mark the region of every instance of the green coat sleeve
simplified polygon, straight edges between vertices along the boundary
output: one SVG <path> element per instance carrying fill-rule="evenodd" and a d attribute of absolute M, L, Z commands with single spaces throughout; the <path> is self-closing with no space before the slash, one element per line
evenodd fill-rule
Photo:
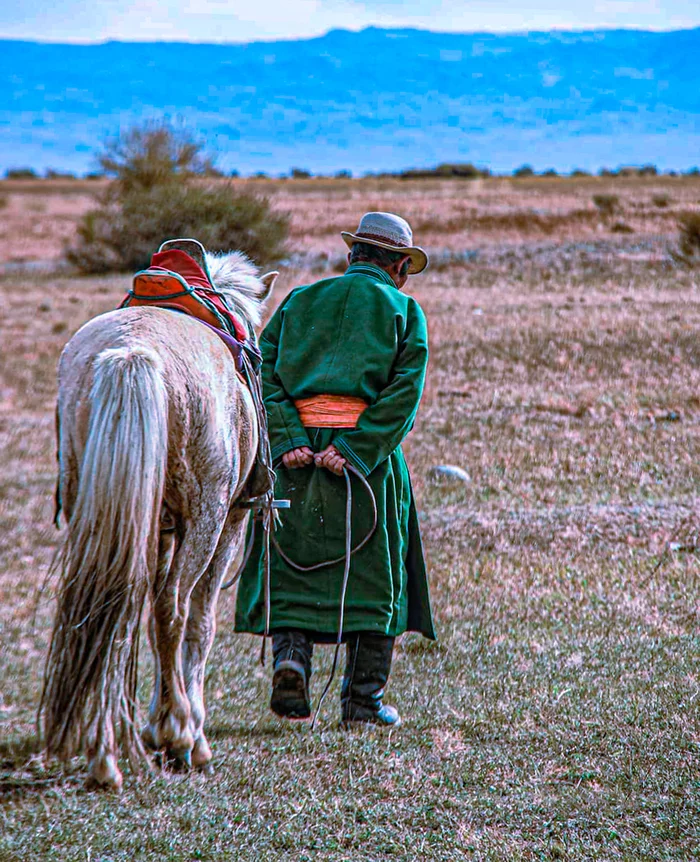
<path fill-rule="evenodd" d="M 428 358 L 428 346 L 427 327 L 425 317 L 417 302 L 411 298 L 408 306 L 405 331 L 399 347 L 391 378 L 374 403 L 362 413 L 356 428 L 342 432 L 334 438 L 334 445 L 363 475 L 368 475 L 396 449 L 413 426 L 423 390 Z"/>
<path fill-rule="evenodd" d="M 284 302 L 270 320 L 260 339 L 260 346 L 263 359 L 262 370 L 264 401 L 268 416 L 268 428 L 273 461 L 277 461 L 284 453 L 298 447 L 311 445 L 307 430 L 303 425 L 293 401 L 284 388 L 276 372 L 276 368 Z"/>

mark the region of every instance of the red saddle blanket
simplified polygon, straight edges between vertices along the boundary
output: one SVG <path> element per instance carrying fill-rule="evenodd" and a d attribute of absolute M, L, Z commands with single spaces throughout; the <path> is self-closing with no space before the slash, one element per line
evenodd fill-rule
<path fill-rule="evenodd" d="M 145 305 L 164 307 L 179 311 L 198 318 L 214 328 L 230 335 L 243 344 L 249 336 L 244 325 L 228 308 L 223 298 L 210 281 L 206 273 L 190 255 L 179 249 L 171 249 L 153 254 L 149 268 L 134 275 L 133 286 L 119 307 L 127 307 Z"/>

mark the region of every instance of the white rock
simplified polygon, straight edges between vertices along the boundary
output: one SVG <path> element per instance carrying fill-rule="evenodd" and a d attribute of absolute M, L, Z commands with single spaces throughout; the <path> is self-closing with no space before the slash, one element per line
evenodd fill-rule
<path fill-rule="evenodd" d="M 471 482 L 469 474 L 461 467 L 454 465 L 437 465 L 432 467 L 428 470 L 427 477 L 431 482 Z"/>

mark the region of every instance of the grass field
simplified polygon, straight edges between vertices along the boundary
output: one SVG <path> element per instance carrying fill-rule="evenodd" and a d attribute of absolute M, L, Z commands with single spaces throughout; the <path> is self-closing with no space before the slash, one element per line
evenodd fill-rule
<path fill-rule="evenodd" d="M 63 344 L 84 320 L 117 304 L 128 277 L 76 278 L 7 272 L 0 277 L 3 312 L 0 327 L 0 860 L 415 860 L 682 860 L 700 857 L 700 585 L 698 576 L 700 441 L 700 271 L 679 267 L 672 256 L 677 213 L 700 206 L 700 181 L 685 179 L 555 181 L 266 183 L 276 206 L 292 211 L 292 253 L 277 296 L 340 266 L 343 247 L 335 231 L 354 226 L 365 208 L 390 208 L 410 218 L 436 265 L 408 285 L 427 311 L 431 330 L 431 376 L 417 426 L 407 442 L 429 558 L 438 644 L 407 635 L 398 646 L 387 697 L 404 715 L 404 726 L 392 732 L 338 730 L 337 684 L 314 734 L 305 723 L 288 726 L 267 711 L 269 672 L 257 664 L 259 641 L 232 633 L 234 596 L 225 594 L 219 607 L 219 630 L 208 668 L 208 729 L 215 753 L 213 774 L 184 776 L 155 771 L 138 782 L 128 775 L 120 797 L 84 790 L 84 764 L 77 760 L 62 769 L 41 759 L 33 725 L 52 614 L 50 589 L 38 593 L 59 535 L 53 529 L 55 363 Z M 80 213 L 90 204 L 84 190 L 23 190 L 5 189 L 5 260 L 56 260 Z M 466 484 L 436 485 L 427 480 L 431 465 L 458 464 L 470 474 Z M 32 201 L 45 231 L 40 246 L 29 242 Z M 594 194 L 616 194 L 615 213 L 605 214 L 591 201 Z M 330 667 L 330 650 L 319 650 L 316 697 Z M 141 695 L 148 698 L 150 668 L 144 654 Z"/>

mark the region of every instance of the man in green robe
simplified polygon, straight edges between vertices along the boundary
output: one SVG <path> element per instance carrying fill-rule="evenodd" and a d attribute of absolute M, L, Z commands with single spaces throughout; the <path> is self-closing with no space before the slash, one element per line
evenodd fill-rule
<path fill-rule="evenodd" d="M 341 234 L 350 249 L 346 274 L 294 289 L 279 307 L 261 336 L 264 394 L 272 454 L 277 470 L 276 497 L 292 500 L 274 536 L 286 560 L 272 547 L 268 598 L 261 541 L 257 542 L 238 587 L 235 624 L 237 631 L 265 634 L 267 598 L 274 662 L 271 708 L 281 717 L 304 718 L 310 715 L 309 683 L 313 643 L 337 641 L 346 539 L 346 486 L 342 471 L 348 464 L 367 479 L 376 500 L 378 525 L 370 540 L 352 556 L 341 630 L 348 654 L 341 693 L 342 723 L 367 722 L 388 726 L 400 723 L 398 711 L 381 702 L 391 666 L 394 638 L 407 630 L 435 639 L 424 558 L 410 477 L 400 444 L 413 425 L 423 390 L 428 356 L 427 329 L 424 315 L 416 299 L 401 292 L 409 276 L 427 267 L 427 254 L 414 245 L 409 224 L 391 213 L 367 213 L 355 234 Z M 354 547 L 372 530 L 373 506 L 366 489 L 351 475 L 353 498 L 351 526 Z M 339 558 L 340 562 L 310 571 L 299 570 Z"/>

